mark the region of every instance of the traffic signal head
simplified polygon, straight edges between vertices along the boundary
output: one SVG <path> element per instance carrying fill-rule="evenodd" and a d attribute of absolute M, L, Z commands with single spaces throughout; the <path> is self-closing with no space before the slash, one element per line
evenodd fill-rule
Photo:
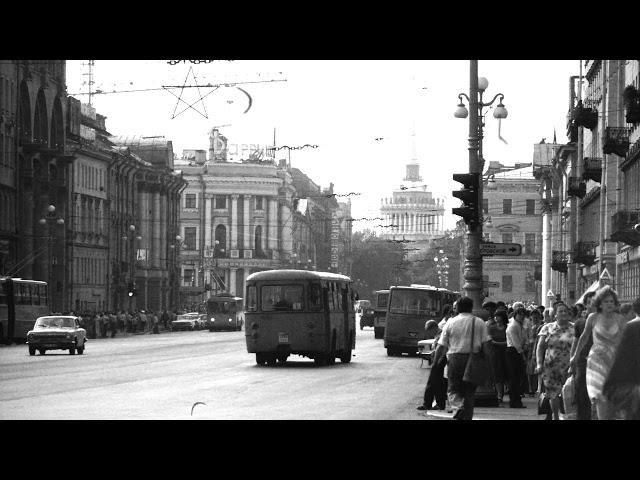
<path fill-rule="evenodd" d="M 453 197 L 460 199 L 463 203 L 462 207 L 452 209 L 452 213 L 463 218 L 466 224 L 470 224 L 479 221 L 479 191 L 480 173 L 468 173 L 466 174 L 454 174 L 453 179 L 465 187 L 461 190 L 452 192 Z"/>
<path fill-rule="evenodd" d="M 128 285 L 128 296 L 130 297 L 135 296 L 137 292 L 136 291 L 135 284 L 130 282 Z"/>

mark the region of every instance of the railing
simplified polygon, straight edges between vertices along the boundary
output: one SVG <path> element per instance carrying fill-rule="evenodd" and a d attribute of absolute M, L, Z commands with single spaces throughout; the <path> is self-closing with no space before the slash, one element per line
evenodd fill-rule
<path fill-rule="evenodd" d="M 584 169 L 583 178 L 588 179 L 601 183 L 602 165 L 602 158 L 586 157 L 584 159 Z"/>
<path fill-rule="evenodd" d="M 624 158 L 629 150 L 629 136 L 631 129 L 624 127 L 607 127 L 605 131 L 605 138 L 603 146 L 603 154 L 615 154 Z"/>
<path fill-rule="evenodd" d="M 586 194 L 586 183 L 579 177 L 568 177 L 568 185 L 567 192 L 568 196 L 574 196 L 579 198 L 583 198 Z"/>
<path fill-rule="evenodd" d="M 580 263 L 586 266 L 590 266 L 594 264 L 596 256 L 595 252 L 595 248 L 598 243 L 592 242 L 577 242 L 574 247 L 574 255 L 573 257 L 574 263 Z"/>
<path fill-rule="evenodd" d="M 617 211 L 612 217 L 612 233 L 610 239 L 612 241 L 624 243 L 634 247 L 640 245 L 640 226 L 637 230 L 636 225 L 640 225 L 640 211 Z"/>

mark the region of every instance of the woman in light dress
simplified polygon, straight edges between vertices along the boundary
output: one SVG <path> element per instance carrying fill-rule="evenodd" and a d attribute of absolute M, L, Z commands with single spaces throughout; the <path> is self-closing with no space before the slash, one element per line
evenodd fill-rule
<path fill-rule="evenodd" d="M 603 386 L 611 368 L 622 333 L 626 323 L 625 317 L 615 311 L 619 304 L 617 294 L 611 287 L 607 285 L 597 291 L 593 301 L 596 312 L 590 314 L 587 319 L 584 330 L 570 359 L 570 374 L 575 370 L 576 363 L 583 349 L 592 336 L 593 344 L 587 358 L 586 379 L 588 396 L 595 407 L 597 419 L 602 420 L 608 420 L 613 418 L 613 411 L 608 401 L 603 395 Z"/>

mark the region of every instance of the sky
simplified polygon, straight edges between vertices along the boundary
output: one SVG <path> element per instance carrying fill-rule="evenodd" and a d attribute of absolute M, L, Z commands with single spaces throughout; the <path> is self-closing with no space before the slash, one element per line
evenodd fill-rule
<path fill-rule="evenodd" d="M 452 174 L 468 172 L 468 119 L 456 119 L 453 114 L 459 102 L 458 93 L 469 92 L 469 60 L 265 60 L 212 61 L 208 63 L 162 60 L 94 60 L 92 89 L 108 93 L 93 95 L 91 101 L 98 114 L 106 116 L 107 131 L 116 135 L 164 136 L 173 143 L 174 152 L 180 157 L 184 149 L 209 149 L 209 130 L 216 126 L 228 139 L 230 152 L 240 152 L 249 144 L 272 145 L 275 131 L 277 146 L 318 145 L 291 151 L 291 165 L 301 170 L 324 189 L 332 182 L 337 195 L 358 194 L 338 198 L 341 202 L 351 197 L 353 218 L 379 217 L 381 198 L 388 197 L 403 184 L 407 165 L 413 158 L 412 133 L 423 181 L 434 196 L 445 199 L 445 228 L 453 228 L 459 218 L 451 214 L 451 208 L 459 206 L 459 201 L 450 194 L 461 186 L 452 180 Z M 487 108 L 483 145 L 485 169 L 492 160 L 507 165 L 532 161 L 533 145 L 543 139 L 552 143 L 555 130 L 558 143 L 566 143 L 566 119 L 569 103 L 569 77 L 579 73 L 579 60 L 479 60 L 478 74 L 490 82 L 483 98 L 487 101 L 502 92 L 509 116 L 499 124 Z M 67 60 L 67 92 L 86 103 L 89 78 L 87 60 Z M 217 88 L 166 88 L 162 87 L 233 83 L 256 82 Z M 354 231 L 372 227 L 380 222 L 354 221 Z M 290 158 L 286 150 L 278 150 L 275 159 Z"/>

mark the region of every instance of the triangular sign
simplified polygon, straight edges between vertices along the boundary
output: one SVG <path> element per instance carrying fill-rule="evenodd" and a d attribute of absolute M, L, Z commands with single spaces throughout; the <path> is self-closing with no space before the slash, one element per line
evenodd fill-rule
<path fill-rule="evenodd" d="M 547 294 L 547 298 L 554 298 L 555 296 L 555 295 L 552 291 L 551 289 L 550 289 Z"/>
<path fill-rule="evenodd" d="M 605 267 L 602 272 L 602 273 L 599 278 L 601 280 L 611 281 L 611 277 L 606 267 Z"/>

